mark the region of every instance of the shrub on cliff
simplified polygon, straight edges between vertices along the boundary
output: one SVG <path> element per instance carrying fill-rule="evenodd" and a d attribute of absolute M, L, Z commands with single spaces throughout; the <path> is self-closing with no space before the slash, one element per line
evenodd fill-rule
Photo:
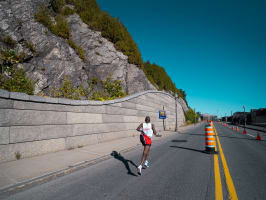
<path fill-rule="evenodd" d="M 4 35 L 0 34 L 0 41 L 1 41 L 7 45 L 9 47 L 14 48 L 17 42 L 16 41 L 12 39 L 12 37 L 8 35 Z"/>
<path fill-rule="evenodd" d="M 61 12 L 62 8 L 66 5 L 66 1 L 64 0 L 52 0 L 51 3 L 51 5 L 54 11 L 58 13 Z"/>
<path fill-rule="evenodd" d="M 155 64 L 151 64 L 148 60 L 148 62 L 144 63 L 144 71 L 149 81 L 156 87 L 160 90 L 172 91 L 173 93 L 177 93 L 179 97 L 181 97 L 186 103 L 186 96 L 185 92 L 181 89 L 177 89 L 175 85 L 172 81 L 171 79 L 163 68 Z"/>
<path fill-rule="evenodd" d="M 67 76 L 65 76 L 63 82 L 62 86 L 58 89 L 57 88 L 53 88 L 50 92 L 50 94 L 52 97 L 61 98 L 66 98 L 76 100 L 80 99 L 80 97 L 85 96 L 86 96 L 86 92 L 84 88 L 82 86 L 74 87 L 74 86 L 70 80 L 69 80 Z"/>
<path fill-rule="evenodd" d="M 185 114 L 185 117 L 188 124 L 193 123 L 197 123 L 199 118 L 200 117 L 196 114 L 198 113 L 193 112 L 195 111 L 190 108 Z"/>
<path fill-rule="evenodd" d="M 0 76 L 0 88 L 3 89 L 7 90 L 11 92 L 20 92 L 25 93 L 31 95 L 33 95 L 34 88 L 34 84 L 33 83 L 30 79 L 26 77 L 25 72 L 21 69 L 12 69 L 9 77 L 2 74 Z"/>
<path fill-rule="evenodd" d="M 96 84 L 95 79 L 91 80 L 93 81 L 88 81 L 88 86 L 87 88 L 83 88 L 82 86 L 75 87 L 71 81 L 69 80 L 67 76 L 65 76 L 63 82 L 62 86 L 59 88 L 54 88 L 50 91 L 50 95 L 53 97 L 60 98 L 65 98 L 77 100 L 81 98 L 82 97 L 86 97 L 87 99 L 94 100 L 99 100 L 103 101 L 106 100 L 110 100 L 123 97 L 125 96 L 122 85 L 122 82 L 118 80 L 112 80 L 108 77 L 105 81 L 101 81 L 102 86 L 103 88 L 103 92 L 102 90 L 98 90 L 97 88 L 98 80 Z"/>
<path fill-rule="evenodd" d="M 60 12 L 64 5 L 65 5 L 65 1 L 57 0 L 58 1 L 53 1 L 53 6 L 54 10 L 59 12 L 60 13 L 55 16 L 55 21 L 56 21 L 55 25 L 52 21 L 51 14 L 48 8 L 43 5 L 40 5 L 38 10 L 35 14 L 35 19 L 39 22 L 43 24 L 45 26 L 54 34 L 65 39 L 67 39 L 68 44 L 72 47 L 80 58 L 85 61 L 86 59 L 85 53 L 81 46 L 76 45 L 70 38 L 71 34 L 70 33 L 70 29 L 66 19 L 65 20 L 65 15 L 71 14 L 67 12 L 73 12 L 71 11 L 67 11 L 65 10 L 69 7 L 66 7 L 63 9 L 62 14 Z"/>
<path fill-rule="evenodd" d="M 142 67 L 142 61 L 141 54 L 136 44 L 125 27 L 118 18 L 111 17 L 108 13 L 101 11 L 96 1 L 97 0 L 70 0 L 69 2 L 73 4 L 77 13 L 78 13 L 84 23 L 88 24 L 91 29 L 96 30 L 101 32 L 103 37 L 107 38 L 110 41 L 115 45 L 116 49 L 124 53 L 128 58 L 129 63 L 135 64 L 140 67 Z"/>
<path fill-rule="evenodd" d="M 7 90 L 11 92 L 20 92 L 25 93 L 30 95 L 33 94 L 34 88 L 34 83 L 28 78 L 27 78 L 25 73 L 23 69 L 19 69 L 17 68 L 17 64 L 24 61 L 25 57 L 24 51 L 19 54 L 16 54 L 14 50 L 10 49 L 9 50 L 1 51 L 0 54 L 0 88 L 3 89 Z"/>

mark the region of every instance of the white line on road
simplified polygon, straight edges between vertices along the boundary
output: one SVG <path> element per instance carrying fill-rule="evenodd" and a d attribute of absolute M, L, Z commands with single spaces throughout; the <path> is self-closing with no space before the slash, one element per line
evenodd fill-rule
<path fill-rule="evenodd" d="M 256 137 L 255 136 L 248 134 L 246 134 L 252 137 Z"/>

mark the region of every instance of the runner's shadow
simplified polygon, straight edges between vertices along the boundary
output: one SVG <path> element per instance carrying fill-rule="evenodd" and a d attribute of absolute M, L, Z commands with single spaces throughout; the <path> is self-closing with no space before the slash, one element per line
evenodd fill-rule
<path fill-rule="evenodd" d="M 177 146 L 169 146 L 172 148 L 177 148 L 182 149 L 189 150 L 202 153 L 209 154 L 209 153 L 204 150 L 200 150 L 189 148 Z"/>
<path fill-rule="evenodd" d="M 116 151 L 113 151 L 110 155 L 114 157 L 116 159 L 122 162 L 125 166 L 128 171 L 128 174 L 133 176 L 137 176 L 136 174 L 132 172 L 130 168 L 129 163 L 135 167 L 137 168 L 137 166 L 133 161 L 125 159 L 121 154 Z"/>

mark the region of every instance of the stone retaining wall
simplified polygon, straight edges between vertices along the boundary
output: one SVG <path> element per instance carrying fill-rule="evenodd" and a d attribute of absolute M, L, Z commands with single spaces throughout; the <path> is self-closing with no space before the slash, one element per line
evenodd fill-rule
<path fill-rule="evenodd" d="M 117 100 L 98 102 L 99 101 L 85 101 L 39 97 L 40 96 L 30 96 L 25 94 L 9 92 L 0 89 L 0 162 L 10 161 L 16 159 L 15 154 L 17 152 L 24 158 L 52 152 L 94 144 L 125 137 L 130 137 L 138 135 L 136 129 L 139 124 L 144 121 L 145 116 L 149 115 L 157 130 L 163 131 L 163 121 L 158 118 L 158 111 L 164 107 L 167 113 L 167 118 L 165 121 L 165 130 L 174 130 L 175 126 L 175 99 L 170 95 L 166 93 L 157 91 L 147 91 L 136 94 Z M 182 104 L 181 100 L 177 100 L 178 126 L 184 125 L 185 119 Z"/>

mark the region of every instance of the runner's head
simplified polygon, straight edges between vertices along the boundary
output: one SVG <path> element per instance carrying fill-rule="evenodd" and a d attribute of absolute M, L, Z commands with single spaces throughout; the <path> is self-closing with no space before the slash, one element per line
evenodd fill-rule
<path fill-rule="evenodd" d="M 148 116 L 146 116 L 145 121 L 146 123 L 150 123 L 150 117 Z"/>

